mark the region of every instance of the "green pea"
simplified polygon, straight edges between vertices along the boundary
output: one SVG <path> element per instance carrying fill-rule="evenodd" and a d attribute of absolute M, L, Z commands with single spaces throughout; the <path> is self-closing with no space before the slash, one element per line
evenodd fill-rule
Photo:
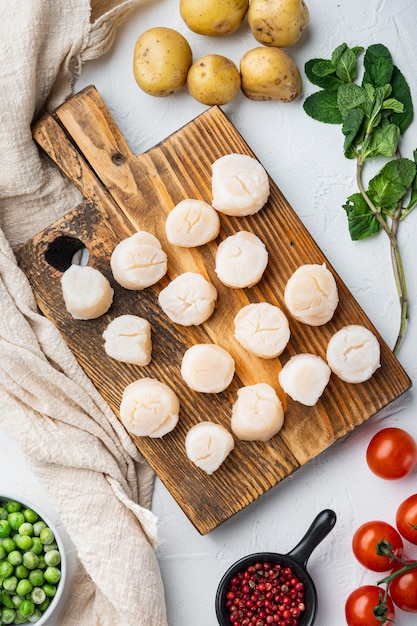
<path fill-rule="evenodd" d="M 1 602 L 2 605 L 8 608 L 14 608 L 14 606 L 10 593 L 4 589 L 2 589 L 1 592 L 0 596 Z"/>
<path fill-rule="evenodd" d="M 19 608 L 19 612 L 24 616 L 26 617 L 30 617 L 33 613 L 35 608 L 34 603 L 33 601 L 29 599 L 25 599 L 21 604 Z"/>
<path fill-rule="evenodd" d="M 50 566 L 48 566 L 44 572 L 44 576 L 46 581 L 50 583 L 55 584 L 60 581 L 61 574 L 60 570 L 56 567 Z"/>
<path fill-rule="evenodd" d="M 12 529 L 17 530 L 18 530 L 21 525 L 25 522 L 25 518 L 23 514 L 19 511 L 15 511 L 17 512 L 10 513 L 8 517 L 8 520 Z"/>
<path fill-rule="evenodd" d="M 7 560 L 14 566 L 19 565 L 22 563 L 23 559 L 21 552 L 17 550 L 12 550 L 8 555 Z"/>
<path fill-rule="evenodd" d="M 7 557 L 7 553 L 2 544 L 1 542 L 0 545 L 0 560 L 2 560 Z"/>
<path fill-rule="evenodd" d="M 45 601 L 46 597 L 45 591 L 42 588 L 38 587 L 33 587 L 32 591 L 30 596 L 35 605 L 39 605 L 41 604 Z"/>
<path fill-rule="evenodd" d="M 55 539 L 54 535 L 52 531 L 49 527 L 44 527 L 41 531 L 39 536 L 43 544 L 46 545 L 53 543 Z"/>
<path fill-rule="evenodd" d="M 39 563 L 39 557 L 34 552 L 28 551 L 23 554 L 23 564 L 30 570 L 37 568 Z"/>
<path fill-rule="evenodd" d="M 45 544 L 43 547 L 45 553 L 50 551 L 57 550 L 58 548 L 57 544 L 54 540 L 53 542 L 49 544 Z"/>
<path fill-rule="evenodd" d="M 17 580 L 16 576 L 12 575 L 8 577 L 3 579 L 3 589 L 7 591 L 15 591 L 17 584 L 18 580 Z"/>
<path fill-rule="evenodd" d="M 1 610 L 0 617 L 0 623 L 8 625 L 13 623 L 16 617 L 16 612 L 14 609 L 5 607 Z"/>
<path fill-rule="evenodd" d="M 15 593 L 12 597 L 12 600 L 15 608 L 17 609 L 20 605 L 23 599 L 22 597 L 16 594 Z"/>
<path fill-rule="evenodd" d="M 31 549 L 33 544 L 33 538 L 28 535 L 22 535 L 18 534 L 15 539 L 16 546 L 20 549 L 24 551 L 27 551 Z"/>
<path fill-rule="evenodd" d="M 56 566 L 60 564 L 61 560 L 61 558 L 59 550 L 55 549 L 45 553 L 45 561 L 48 567 L 49 566 Z"/>
<path fill-rule="evenodd" d="M 8 561 L 4 561 L 0 562 L 0 578 L 9 578 L 13 573 L 14 568 L 13 567 Z"/>
<path fill-rule="evenodd" d="M 4 538 L 9 537 L 10 533 L 11 533 L 11 527 L 10 523 L 8 519 L 1 519 L 0 522 L 0 538 Z"/>
<path fill-rule="evenodd" d="M 40 618 L 42 614 L 38 607 L 35 607 L 33 614 L 29 617 L 28 618 L 28 622 L 31 623 L 36 623 Z"/>
<path fill-rule="evenodd" d="M 31 551 L 38 555 L 40 555 L 43 550 L 43 545 L 39 537 L 35 536 L 31 538 L 32 542 Z"/>
<path fill-rule="evenodd" d="M 18 530 L 19 534 L 22 535 L 26 535 L 33 536 L 34 533 L 33 526 L 34 525 L 29 522 L 25 522 L 20 525 L 20 526 Z"/>
<path fill-rule="evenodd" d="M 6 508 L 9 513 L 14 513 L 12 512 L 20 511 L 22 507 L 21 503 L 17 501 L 13 500 L 9 500 L 6 504 Z"/>
<path fill-rule="evenodd" d="M 31 523 L 33 524 L 39 520 L 39 515 L 34 511 L 30 508 L 26 508 L 23 510 L 23 514 L 26 521 Z"/>
<path fill-rule="evenodd" d="M 33 569 L 29 574 L 29 579 L 33 586 L 36 587 L 40 587 L 44 582 L 44 577 L 43 573 L 41 569 Z"/>
<path fill-rule="evenodd" d="M 43 520 L 39 520 L 33 524 L 34 535 L 39 537 L 42 530 L 48 526 L 46 524 Z"/>
<path fill-rule="evenodd" d="M 14 572 L 15 576 L 19 579 L 25 579 L 27 578 L 29 574 L 29 570 L 28 569 L 25 565 L 21 564 L 22 565 L 19 565 L 14 568 Z"/>
<path fill-rule="evenodd" d="M 45 583 L 46 584 L 42 585 L 42 588 L 48 598 L 51 598 L 55 596 L 56 592 L 56 586 L 51 584 Z"/>
<path fill-rule="evenodd" d="M 8 517 L 8 512 L 5 506 L 0 506 L 0 520 L 6 520 Z"/>
<path fill-rule="evenodd" d="M 14 540 L 10 537 L 7 537 L 3 539 L 2 545 L 7 554 L 8 554 L 14 550 L 15 550 L 16 546 L 16 544 Z"/>
<path fill-rule="evenodd" d="M 33 588 L 33 586 L 27 578 L 26 578 L 19 581 L 16 588 L 16 593 L 21 596 L 25 596 L 31 592 Z"/>

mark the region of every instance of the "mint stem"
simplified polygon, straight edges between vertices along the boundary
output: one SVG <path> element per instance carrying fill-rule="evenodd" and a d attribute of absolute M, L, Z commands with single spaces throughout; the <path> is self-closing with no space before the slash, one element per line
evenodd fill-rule
<path fill-rule="evenodd" d="M 397 354 L 405 334 L 408 317 L 408 294 L 404 268 L 401 254 L 398 243 L 397 236 L 398 229 L 401 212 L 401 205 L 396 211 L 392 219 L 391 228 L 383 218 L 380 212 L 371 200 L 365 190 L 362 178 L 364 160 L 358 157 L 357 161 L 356 176 L 358 187 L 362 196 L 388 238 L 390 243 L 391 262 L 397 291 L 400 307 L 400 325 L 396 341 L 392 353 Z"/>

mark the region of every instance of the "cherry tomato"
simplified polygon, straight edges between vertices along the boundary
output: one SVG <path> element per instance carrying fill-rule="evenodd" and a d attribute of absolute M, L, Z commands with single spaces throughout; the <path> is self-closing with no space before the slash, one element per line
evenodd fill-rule
<path fill-rule="evenodd" d="M 396 521 L 397 529 L 404 538 L 410 542 L 417 545 L 417 494 L 413 494 L 401 503 L 398 508 L 396 514 Z"/>
<path fill-rule="evenodd" d="M 398 576 L 391 581 L 389 587 L 391 597 L 396 606 L 403 610 L 408 612 L 417 613 L 417 562 L 415 561 L 406 560 L 405 563 L 415 563 L 416 567 L 407 571 L 407 572 Z M 396 571 L 403 566 L 399 563 L 392 571 Z"/>
<path fill-rule="evenodd" d="M 386 607 L 380 605 L 384 597 L 385 591 L 383 588 L 373 585 L 365 585 L 353 591 L 348 597 L 345 606 L 345 615 L 348 626 L 387 626 L 393 622 L 395 615 L 395 609 L 389 594 L 386 599 Z M 385 616 L 385 621 L 380 620 Z M 378 613 L 376 617 L 374 610 Z"/>
<path fill-rule="evenodd" d="M 357 560 L 365 567 L 373 571 L 380 572 L 384 572 L 390 570 L 393 565 L 392 559 L 387 555 L 378 555 L 376 549 L 378 543 L 390 544 L 394 555 L 401 557 L 403 552 L 403 541 L 397 530 L 385 521 L 373 520 L 362 524 L 356 531 L 353 537 L 352 546 L 353 552 Z"/>
<path fill-rule="evenodd" d="M 369 467 L 373 473 L 382 478 L 388 480 L 395 480 L 403 477 L 410 473 L 417 463 L 417 443 L 409 433 L 402 429 L 393 427 L 389 427 L 377 432 L 372 438 L 368 446 L 366 454 L 366 459 Z"/>

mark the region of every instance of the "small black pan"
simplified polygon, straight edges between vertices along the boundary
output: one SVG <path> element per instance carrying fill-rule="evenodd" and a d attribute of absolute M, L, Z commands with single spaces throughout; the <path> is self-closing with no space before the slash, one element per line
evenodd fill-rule
<path fill-rule="evenodd" d="M 319 513 L 299 543 L 288 553 L 284 555 L 272 552 L 260 552 L 251 554 L 238 560 L 226 571 L 219 584 L 216 595 L 215 603 L 216 615 L 220 626 L 230 626 L 227 609 L 225 605 L 227 592 L 229 588 L 231 579 L 249 566 L 258 562 L 268 561 L 272 563 L 277 563 L 284 567 L 290 567 L 298 579 L 304 583 L 305 603 L 305 609 L 299 618 L 299 626 L 312 626 L 316 617 L 318 601 L 316 588 L 312 579 L 307 570 L 307 562 L 314 549 L 324 540 L 336 523 L 336 514 L 330 508 Z"/>

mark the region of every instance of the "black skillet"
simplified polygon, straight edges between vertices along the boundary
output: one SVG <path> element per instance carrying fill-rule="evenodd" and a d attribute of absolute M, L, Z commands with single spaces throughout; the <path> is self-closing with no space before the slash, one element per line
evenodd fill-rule
<path fill-rule="evenodd" d="M 228 615 L 228 610 L 225 605 L 227 592 L 232 578 L 239 572 L 245 570 L 250 565 L 260 561 L 267 561 L 279 564 L 284 567 L 290 567 L 298 579 L 304 583 L 305 603 L 305 609 L 299 618 L 299 626 L 312 626 L 316 617 L 318 602 L 316 587 L 307 569 L 307 562 L 312 552 L 324 539 L 334 527 L 336 520 L 336 514 L 329 508 L 319 513 L 299 543 L 288 553 L 284 555 L 272 552 L 259 552 L 248 555 L 238 560 L 226 571 L 219 584 L 216 595 L 215 603 L 216 615 L 220 626 L 230 626 Z"/>

